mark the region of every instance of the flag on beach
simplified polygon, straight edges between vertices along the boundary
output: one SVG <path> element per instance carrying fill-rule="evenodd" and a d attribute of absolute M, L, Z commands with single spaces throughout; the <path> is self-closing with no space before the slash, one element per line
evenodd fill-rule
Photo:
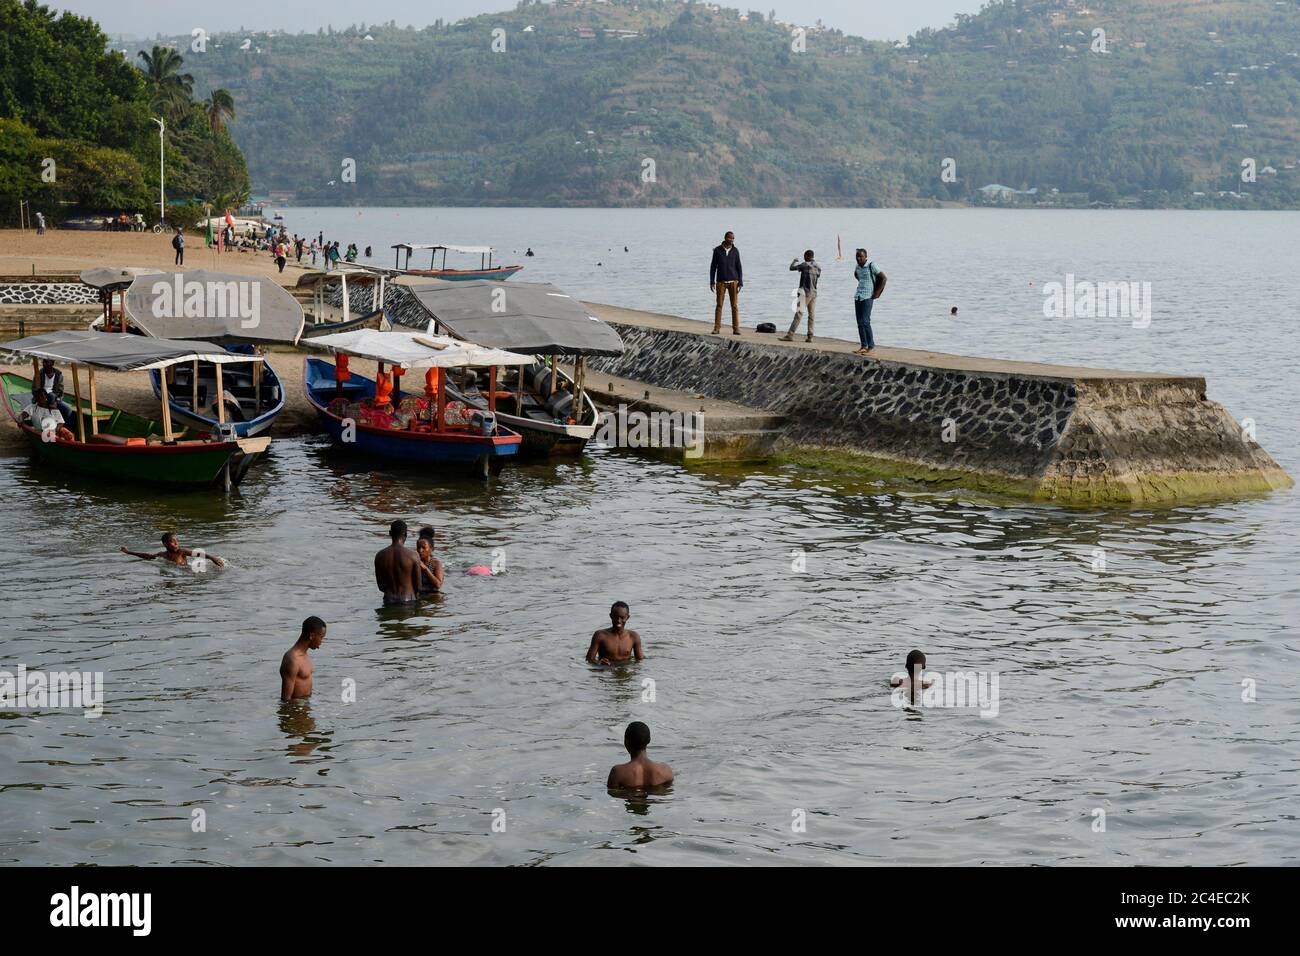
<path fill-rule="evenodd" d="M 214 242 L 214 239 L 212 223 L 212 219 L 209 217 L 206 221 L 206 239 L 208 247 L 212 246 Z"/>

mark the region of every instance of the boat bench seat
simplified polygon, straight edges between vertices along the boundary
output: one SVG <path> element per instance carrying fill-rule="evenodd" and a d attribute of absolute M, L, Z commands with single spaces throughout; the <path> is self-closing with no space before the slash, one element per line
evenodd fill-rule
<path fill-rule="evenodd" d="M 145 438 L 129 438 L 113 434 L 105 433 L 100 434 L 86 435 L 86 443 L 102 444 L 122 446 L 131 445 L 141 445 L 146 444 Z"/>

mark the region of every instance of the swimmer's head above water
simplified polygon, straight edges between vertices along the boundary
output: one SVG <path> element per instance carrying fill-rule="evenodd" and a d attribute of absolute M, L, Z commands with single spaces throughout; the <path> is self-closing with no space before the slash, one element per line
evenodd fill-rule
<path fill-rule="evenodd" d="M 630 617 L 630 609 L 627 603 L 621 601 L 617 601 L 611 606 L 610 617 L 613 632 L 621 632 L 626 624 Z"/>
<path fill-rule="evenodd" d="M 634 721 L 627 726 L 624 737 L 625 748 L 632 757 L 636 757 L 647 749 L 651 739 L 650 730 L 644 722 Z"/>
<path fill-rule="evenodd" d="M 390 526 L 390 536 L 395 544 L 403 544 L 407 536 L 408 527 L 405 521 L 399 519 L 392 522 Z"/>
<path fill-rule="evenodd" d="M 307 641 L 309 647 L 314 650 L 319 648 L 325 638 L 327 626 L 319 616 L 310 616 L 303 621 L 300 639 Z"/>
<path fill-rule="evenodd" d="M 926 666 L 926 655 L 922 652 L 918 650 L 913 650 L 907 655 L 906 662 L 906 667 L 909 677 L 915 677 L 915 671 L 918 665 L 923 672 Z"/>

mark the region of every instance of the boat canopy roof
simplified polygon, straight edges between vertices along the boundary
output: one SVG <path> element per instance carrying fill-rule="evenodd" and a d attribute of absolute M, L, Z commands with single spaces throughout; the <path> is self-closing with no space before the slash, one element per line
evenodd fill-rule
<path fill-rule="evenodd" d="M 128 286 L 140 275 L 161 274 L 160 270 L 147 267 L 101 267 L 84 270 L 80 273 L 80 282 L 98 289 L 114 289 Z"/>
<path fill-rule="evenodd" d="M 303 274 L 296 283 L 296 287 L 302 288 L 338 281 L 342 275 L 351 278 L 372 278 L 376 279 L 382 276 L 390 277 L 403 275 L 402 271 L 354 263 L 340 263 L 328 272 L 322 271 L 314 271 Z"/>
<path fill-rule="evenodd" d="M 445 336 L 423 334 L 417 332 L 362 329 L 307 338 L 303 344 L 311 347 L 397 365 L 411 369 L 531 365 L 534 361 L 532 356 L 481 346 Z"/>
<path fill-rule="evenodd" d="M 461 253 L 482 255 L 496 252 L 492 246 L 476 246 L 441 244 L 419 244 L 399 243 L 391 246 L 391 248 L 415 251 L 424 250 L 449 251 Z"/>
<path fill-rule="evenodd" d="M 132 284 L 125 299 L 125 311 L 131 322 L 147 335 L 160 338 L 229 340 L 250 343 L 274 343 L 297 344 L 305 321 L 302 307 L 297 300 L 275 281 L 265 276 L 227 274 L 202 270 L 168 275 L 139 276 Z"/>
<path fill-rule="evenodd" d="M 263 360 L 260 356 L 231 353 L 208 342 L 165 339 L 128 334 L 80 330 L 72 330 L 41 334 L 1 344 L 0 350 L 66 363 L 90 366 L 115 371 L 159 369 L 184 362 L 197 360 L 220 364 Z"/>
<path fill-rule="evenodd" d="M 476 280 L 451 283 L 413 283 L 408 286 L 422 307 L 443 327 L 456 336 L 486 346 L 533 354 L 593 355 L 621 355 L 625 349 L 621 338 L 613 328 L 594 315 L 577 299 L 549 283 L 509 283 Z"/>

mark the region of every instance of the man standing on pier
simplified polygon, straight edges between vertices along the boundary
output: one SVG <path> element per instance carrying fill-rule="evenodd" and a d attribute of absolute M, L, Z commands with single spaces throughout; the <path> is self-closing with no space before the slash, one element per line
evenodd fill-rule
<path fill-rule="evenodd" d="M 814 334 L 814 319 L 817 285 L 821 272 L 820 266 L 816 263 L 813 250 L 806 250 L 801 261 L 797 258 L 791 262 L 790 271 L 796 271 L 800 274 L 794 318 L 788 331 L 780 341 L 792 342 L 806 308 L 808 318 L 806 342 L 811 342 Z"/>
<path fill-rule="evenodd" d="M 728 231 L 724 236 L 722 243 L 714 248 L 710 269 L 710 289 L 716 293 L 715 320 L 712 334 L 720 334 L 724 296 L 729 294 L 730 300 L 733 334 L 741 335 L 738 302 L 738 295 L 743 286 L 743 272 L 739 253 L 734 244 L 734 232 Z"/>

